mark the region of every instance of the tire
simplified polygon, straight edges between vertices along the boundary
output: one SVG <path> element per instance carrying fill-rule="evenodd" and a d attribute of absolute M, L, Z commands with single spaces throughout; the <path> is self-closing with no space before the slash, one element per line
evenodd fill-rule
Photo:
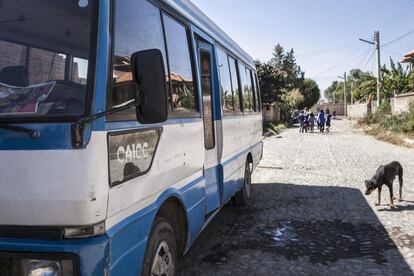
<path fill-rule="evenodd" d="M 172 226 L 165 218 L 156 218 L 149 238 L 143 264 L 142 275 L 147 276 L 173 276 L 178 274 L 177 270 L 178 254 L 177 245 Z"/>
<path fill-rule="evenodd" d="M 237 192 L 234 198 L 234 202 L 236 206 L 240 206 L 244 207 L 249 205 L 249 203 L 251 196 L 251 169 L 250 167 L 251 163 L 247 161 L 246 160 L 244 178 L 244 182 L 243 186 L 241 190 Z"/>

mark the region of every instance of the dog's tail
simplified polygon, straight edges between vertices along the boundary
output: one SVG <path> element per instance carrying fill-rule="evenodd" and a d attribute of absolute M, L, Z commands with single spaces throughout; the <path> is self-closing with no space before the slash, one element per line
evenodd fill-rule
<path fill-rule="evenodd" d="M 400 185 L 402 185 L 403 181 L 403 166 L 402 168 L 401 164 L 399 164 L 399 169 L 398 174 Z"/>

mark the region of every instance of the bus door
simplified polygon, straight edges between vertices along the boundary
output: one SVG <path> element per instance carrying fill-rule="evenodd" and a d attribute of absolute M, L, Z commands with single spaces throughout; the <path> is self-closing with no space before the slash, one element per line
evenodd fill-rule
<path fill-rule="evenodd" d="M 204 135 L 205 156 L 204 165 L 204 173 L 206 185 L 207 211 L 207 215 L 220 207 L 222 190 L 221 179 L 221 175 L 219 167 L 219 157 L 217 141 L 218 134 L 215 122 L 216 117 L 214 113 L 215 107 L 214 103 L 216 102 L 214 90 L 216 77 L 215 78 L 214 63 L 213 46 L 204 40 L 198 39 L 197 44 L 200 80 L 201 80 L 202 109 L 203 113 Z"/>

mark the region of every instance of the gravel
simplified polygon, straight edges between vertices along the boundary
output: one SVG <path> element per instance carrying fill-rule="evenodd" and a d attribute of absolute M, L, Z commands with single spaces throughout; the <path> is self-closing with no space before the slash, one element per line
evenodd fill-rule
<path fill-rule="evenodd" d="M 182 275 L 322 275 L 353 275 L 357 274 L 370 275 L 414 275 L 414 182 L 414 150 L 385 143 L 365 135 L 352 127 L 352 123 L 346 120 L 334 120 L 332 132 L 328 134 L 301 134 L 295 129 L 289 129 L 281 134 L 281 138 L 269 137 L 265 139 L 263 159 L 254 173 L 253 178 L 254 182 L 252 204 L 245 208 L 237 208 L 228 204 L 205 230 L 184 258 L 181 271 Z M 364 195 L 364 180 L 371 177 L 380 165 L 395 160 L 400 161 L 404 168 L 403 202 L 396 202 L 396 209 L 389 208 L 389 194 L 385 186 L 382 195 L 382 206 L 375 207 L 376 192 L 369 196 Z M 394 182 L 394 192 L 398 191 L 398 181 Z"/>

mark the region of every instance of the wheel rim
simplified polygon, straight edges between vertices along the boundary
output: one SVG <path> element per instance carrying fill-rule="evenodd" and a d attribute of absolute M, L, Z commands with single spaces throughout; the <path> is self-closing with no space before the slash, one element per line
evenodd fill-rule
<path fill-rule="evenodd" d="M 246 165 L 245 180 L 245 187 L 247 198 L 250 198 L 251 194 L 251 177 L 250 164 L 248 164 Z"/>
<path fill-rule="evenodd" d="M 154 258 L 151 270 L 151 275 L 158 276 L 173 276 L 174 274 L 174 265 L 171 251 L 166 241 L 162 241 L 158 246 Z"/>

